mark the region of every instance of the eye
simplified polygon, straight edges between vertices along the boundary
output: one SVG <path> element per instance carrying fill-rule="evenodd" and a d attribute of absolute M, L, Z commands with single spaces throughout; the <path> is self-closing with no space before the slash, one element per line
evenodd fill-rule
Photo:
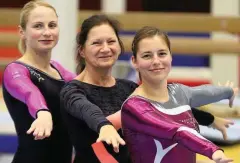
<path fill-rule="evenodd" d="M 35 24 L 33 27 L 37 29 L 42 28 L 44 26 L 41 24 Z"/>
<path fill-rule="evenodd" d="M 159 55 L 166 55 L 168 54 L 164 52 L 160 52 Z"/>
<path fill-rule="evenodd" d="M 142 58 L 147 59 L 151 58 L 151 54 L 144 54 L 142 57 Z"/>
<path fill-rule="evenodd" d="M 110 44 L 112 44 L 116 42 L 116 40 L 111 40 L 107 42 Z"/>
<path fill-rule="evenodd" d="M 49 28 L 53 28 L 57 27 L 57 24 L 55 23 L 50 23 L 49 26 Z"/>
<path fill-rule="evenodd" d="M 94 45 L 100 45 L 102 43 L 99 41 L 95 41 L 91 44 Z"/>

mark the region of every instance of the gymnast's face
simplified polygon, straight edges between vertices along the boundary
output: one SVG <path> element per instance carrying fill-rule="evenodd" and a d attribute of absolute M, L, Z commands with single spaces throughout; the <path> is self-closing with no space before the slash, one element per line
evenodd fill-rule
<path fill-rule="evenodd" d="M 138 50 L 137 48 L 136 58 L 134 57 L 133 56 L 132 61 L 133 65 L 136 69 L 140 73 L 142 81 L 147 81 L 155 83 L 158 83 L 163 80 L 167 80 L 167 77 L 171 69 L 172 57 L 169 49 L 165 41 L 161 36 L 156 35 L 154 36 L 145 38 L 139 41 Z"/>
<path fill-rule="evenodd" d="M 121 51 L 120 45 L 116 35 L 112 27 L 107 24 L 103 24 L 101 25 L 93 27 L 90 31 L 89 31 L 87 39 L 85 44 L 83 48 L 80 53 L 80 54 L 84 59 L 85 57 L 86 67 L 90 66 L 99 69 L 104 68 L 108 68 L 106 69 L 112 68 L 112 67 L 115 63 L 116 62 Z"/>
<path fill-rule="evenodd" d="M 57 44 L 59 36 L 58 18 L 54 10 L 50 8 L 42 6 L 38 6 L 30 12 L 26 26 L 26 30 L 20 29 L 21 38 L 25 40 L 27 51 L 32 50 L 38 52 L 46 52 L 51 51 L 53 47 Z"/>

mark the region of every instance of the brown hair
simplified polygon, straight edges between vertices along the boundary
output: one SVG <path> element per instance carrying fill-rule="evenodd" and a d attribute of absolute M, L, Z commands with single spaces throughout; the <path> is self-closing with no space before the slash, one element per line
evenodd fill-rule
<path fill-rule="evenodd" d="M 85 66 L 85 59 L 79 55 L 79 51 L 83 48 L 87 40 L 89 32 L 93 27 L 102 25 L 103 24 L 108 24 L 114 31 L 118 40 L 119 44 L 120 44 L 121 52 L 122 54 L 124 51 L 124 47 L 122 42 L 119 36 L 120 25 L 118 21 L 109 17 L 105 15 L 94 15 L 84 20 L 81 27 L 80 31 L 77 35 L 76 42 L 77 40 L 77 51 L 76 55 L 77 65 L 76 71 L 78 75 L 80 73 L 84 70 Z"/>
<path fill-rule="evenodd" d="M 51 8 L 56 14 L 57 16 L 57 13 L 54 7 L 47 3 L 41 0 L 34 0 L 36 1 L 31 1 L 25 4 L 23 8 L 21 9 L 20 18 L 20 27 L 24 30 L 26 30 L 26 25 L 28 21 L 29 16 L 32 10 L 34 10 L 36 7 L 41 6 Z M 20 39 L 18 46 L 19 50 L 22 54 L 24 54 L 26 50 L 26 47 L 25 40 Z"/>
<path fill-rule="evenodd" d="M 171 51 L 171 47 L 170 42 L 168 35 L 159 29 L 155 27 L 147 26 L 146 26 L 142 28 L 138 31 L 137 32 L 133 40 L 132 45 L 132 49 L 133 55 L 136 59 L 136 55 L 139 47 L 139 42 L 144 39 L 147 38 L 153 37 L 157 35 L 163 38 L 163 39 L 166 43 L 169 49 L 169 51 Z"/>

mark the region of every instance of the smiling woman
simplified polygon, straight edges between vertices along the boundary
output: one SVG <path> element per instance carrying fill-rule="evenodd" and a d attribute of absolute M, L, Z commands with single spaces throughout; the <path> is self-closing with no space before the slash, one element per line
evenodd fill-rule
<path fill-rule="evenodd" d="M 89 33 L 88 38 L 86 42 L 84 47 L 83 47 L 79 50 L 81 57 L 85 59 L 87 63 L 88 62 L 91 62 L 91 66 L 97 67 L 101 69 L 102 68 L 109 67 L 113 65 L 116 61 L 121 51 L 119 43 L 116 35 L 115 34 L 113 29 L 107 24 L 103 24 L 92 28 L 90 32 Z"/>
<path fill-rule="evenodd" d="M 239 90 L 231 86 L 223 87 L 218 87 L 209 85 L 205 85 L 197 87 L 190 87 L 177 83 L 167 84 L 167 78 L 171 69 L 172 61 L 170 42 L 167 35 L 157 28 L 148 26 L 138 30 L 132 42 L 133 53 L 132 62 L 134 67 L 139 73 L 141 77 L 141 84 L 123 104 L 121 112 L 123 133 L 131 154 L 131 158 L 134 163 L 143 163 L 156 162 L 167 163 L 171 162 L 192 163 L 196 163 L 196 152 L 208 157 L 218 163 L 229 163 L 233 161 L 224 155 L 221 149 L 208 140 L 203 137 L 199 134 L 199 126 L 196 120 L 192 114 L 192 107 L 197 107 L 224 99 L 229 99 L 230 104 Z"/>
<path fill-rule="evenodd" d="M 81 32 L 78 34 L 77 39 L 78 48 L 77 59 L 78 64 L 77 69 L 77 73 L 79 73 L 83 71 L 86 65 L 84 60 L 89 61 L 87 60 L 92 61 L 94 62 L 93 66 L 101 68 L 101 64 L 105 64 L 101 61 L 112 61 L 108 63 L 105 63 L 107 67 L 107 64 L 113 65 L 113 61 L 115 62 L 120 54 L 122 54 L 124 50 L 123 44 L 119 37 L 118 33 L 119 29 L 119 24 L 116 20 L 112 20 L 109 18 L 103 15 L 97 15 L 99 16 L 94 15 L 96 16 L 91 17 L 91 22 L 90 19 L 85 20 L 85 22 L 82 26 Z M 99 59 L 100 63 L 96 63 Z"/>
<path fill-rule="evenodd" d="M 76 78 L 65 85 L 61 92 L 61 101 L 63 104 L 63 115 L 69 130 L 71 139 L 76 150 L 76 156 L 74 162 L 79 163 L 83 162 L 90 163 L 98 163 L 99 161 L 91 147 L 91 145 L 97 141 L 105 141 L 108 145 L 112 144 L 113 148 L 110 146 L 106 146 L 107 150 L 112 154 L 115 159 L 121 163 L 128 163 L 130 162 L 127 149 L 123 140 L 120 136 L 122 136 L 121 130 L 115 129 L 109 119 L 115 119 L 111 116 L 116 116 L 120 118 L 118 110 L 119 111 L 122 103 L 130 93 L 138 86 L 133 82 L 121 79 L 115 79 L 111 74 L 112 67 L 116 62 L 118 57 L 123 51 L 123 46 L 118 34 L 118 23 L 105 15 L 94 15 L 84 20 L 80 32 L 77 37 L 77 42 L 78 46 L 77 57 L 79 64 L 78 69 L 80 73 Z"/>
<path fill-rule="evenodd" d="M 41 48 L 42 44 L 45 44 L 44 41 L 48 41 L 49 47 L 46 49 L 52 49 L 57 43 L 59 35 L 58 20 L 57 14 L 55 9 L 52 7 L 47 6 L 49 5 L 44 5 L 44 3 L 41 4 L 43 5 L 40 5 L 31 10 L 30 9 L 31 5 L 25 7 L 27 8 L 21 12 L 20 19 L 19 31 L 20 33 L 20 42 L 19 44 L 20 50 L 24 55 L 24 53 L 28 53 L 27 50 L 31 52 L 33 50 L 38 48 L 37 52 L 39 52 L 45 49 L 46 47 Z"/>
<path fill-rule="evenodd" d="M 19 31 L 21 40 L 19 45 L 23 55 L 18 59 L 7 65 L 4 71 L 3 84 L 3 96 L 8 110 L 14 123 L 18 138 L 18 147 L 14 157 L 13 162 L 18 163 L 26 162 L 43 163 L 50 163 L 54 162 L 63 163 L 70 163 L 71 161 L 72 147 L 65 127 L 62 122 L 62 118 L 60 112 L 59 94 L 62 87 L 66 81 L 73 79 L 74 75 L 63 68 L 60 64 L 55 61 L 51 60 L 51 54 L 52 50 L 57 44 L 59 35 L 58 18 L 55 9 L 47 3 L 42 1 L 30 1 L 21 9 Z"/>

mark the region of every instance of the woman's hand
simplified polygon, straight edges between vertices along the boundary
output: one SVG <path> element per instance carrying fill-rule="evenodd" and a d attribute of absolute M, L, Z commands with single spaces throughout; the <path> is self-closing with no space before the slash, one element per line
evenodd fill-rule
<path fill-rule="evenodd" d="M 217 163 L 232 163 L 233 161 L 233 159 L 227 158 L 223 152 L 222 150 L 218 150 L 214 152 L 212 156 L 212 160 L 216 162 Z"/>
<path fill-rule="evenodd" d="M 233 102 L 236 95 L 237 97 L 238 91 L 239 90 L 236 86 L 235 88 L 233 82 L 227 81 L 224 86 L 227 87 L 228 87 L 232 88 L 233 92 L 233 96 L 229 99 L 229 106 L 232 107 L 233 106 Z M 218 81 L 218 85 L 221 86 L 223 86 L 219 83 Z"/>
<path fill-rule="evenodd" d="M 223 136 L 224 140 L 227 140 L 227 135 L 226 131 L 229 126 L 229 125 L 233 125 L 234 123 L 233 121 L 218 117 L 215 116 L 214 118 L 214 122 L 212 123 L 212 127 L 215 128 L 221 132 Z"/>
<path fill-rule="evenodd" d="M 115 152 L 118 153 L 119 151 L 119 144 L 121 145 L 125 145 L 125 142 L 120 136 L 116 130 L 112 125 L 106 125 L 102 126 L 100 130 L 99 137 L 97 140 L 97 142 L 103 141 L 110 145 L 111 143 L 113 147 Z"/>
<path fill-rule="evenodd" d="M 53 127 L 52 116 L 50 112 L 46 111 L 39 111 L 37 114 L 37 120 L 36 118 L 27 132 L 27 134 L 29 134 L 33 133 L 33 135 L 35 138 L 35 140 L 41 140 L 45 138 L 50 136 Z"/>

